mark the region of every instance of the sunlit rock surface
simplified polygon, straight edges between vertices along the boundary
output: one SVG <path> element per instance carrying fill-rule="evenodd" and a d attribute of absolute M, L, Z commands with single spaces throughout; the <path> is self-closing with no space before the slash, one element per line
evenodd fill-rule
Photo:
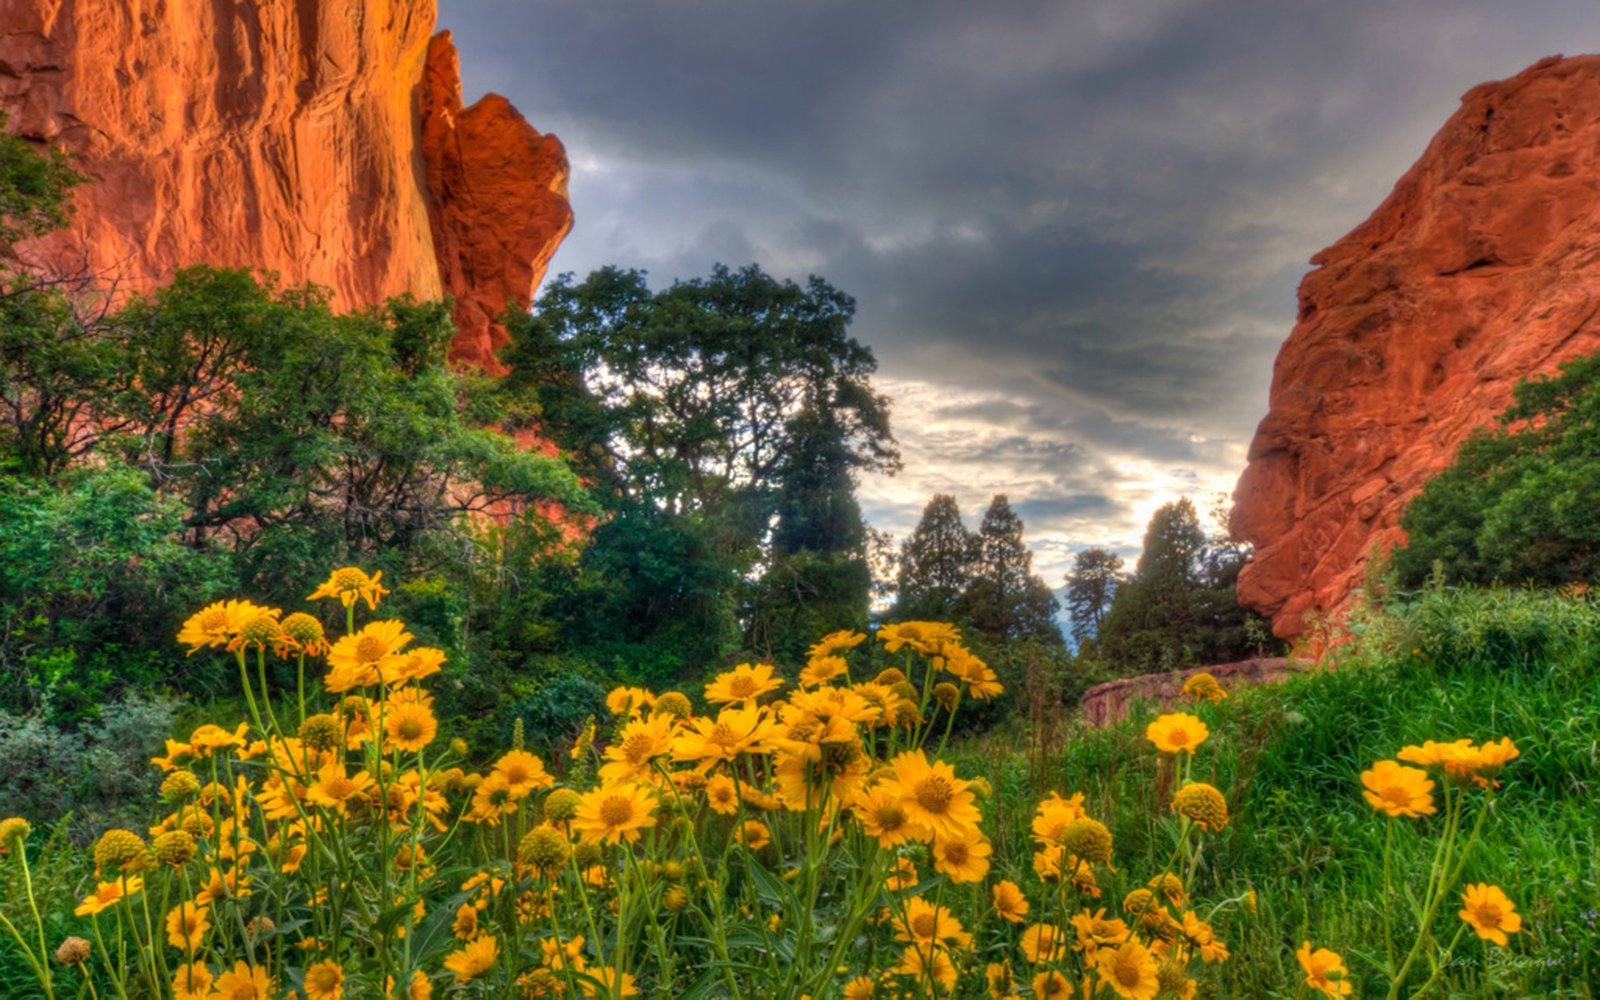
<path fill-rule="evenodd" d="M 1513 384 L 1530 373 L 1554 371 L 1560 361 L 1600 350 L 1600 198 L 1600 56 L 1544 59 L 1512 79 L 1477 86 L 1370 218 L 1312 260 L 1315 267 L 1299 286 L 1299 319 L 1276 360 L 1268 413 L 1256 432 L 1235 496 L 1233 529 L 1257 548 L 1239 581 L 1240 600 L 1272 618 L 1277 635 L 1292 638 L 1304 633 L 1307 613 L 1338 612 L 1360 585 L 1369 553 L 1400 541 L 1399 515 L 1426 480 L 1446 466 L 1471 430 L 1488 424 L 1509 403 Z"/>
<path fill-rule="evenodd" d="M 462 361 L 493 366 L 492 351 L 505 336 L 492 321 L 508 302 L 526 303 L 572 219 L 565 197 L 567 162 L 559 140 L 534 131 L 504 99 L 493 95 L 463 109 L 454 47 L 446 33 L 435 37 L 433 0 L 286 0 L 221 4 L 179 0 L 0 0 L 0 105 L 15 132 L 72 150 L 92 182 L 79 189 L 73 227 L 27 252 L 65 271 L 83 267 L 128 289 L 150 289 L 185 264 L 248 265 L 277 272 L 287 284 L 312 281 L 330 288 L 339 307 L 357 308 L 406 291 L 421 297 L 455 296 L 461 332 L 454 349 Z"/>

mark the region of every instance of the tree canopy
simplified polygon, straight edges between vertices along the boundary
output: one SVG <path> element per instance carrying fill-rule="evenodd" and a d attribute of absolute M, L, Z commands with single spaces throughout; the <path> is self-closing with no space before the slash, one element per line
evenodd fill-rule
<path fill-rule="evenodd" d="M 1600 584 L 1600 492 L 1600 354 L 1566 363 L 1556 376 L 1525 379 L 1514 389 L 1513 401 L 1492 427 L 1474 433 L 1460 448 L 1450 466 L 1427 483 L 1401 517 L 1408 543 L 1394 553 L 1393 566 L 1402 585 L 1419 586 L 1438 567 L 1447 582 L 1484 585 L 1528 583 L 1549 586 L 1571 583 Z"/>
<path fill-rule="evenodd" d="M 1067 578 L 1067 607 L 1071 622 L 1071 632 L 1080 649 L 1099 633 L 1118 589 L 1126 580 L 1123 570 L 1124 560 L 1103 547 L 1092 547 L 1075 554 L 1073 568 Z"/>
<path fill-rule="evenodd" d="M 512 370 L 501 386 L 509 414 L 555 443 L 597 490 L 608 512 L 568 580 L 571 614 L 601 648 L 616 638 L 654 651 L 643 655 L 668 673 L 685 663 L 705 664 L 741 645 L 760 651 L 787 650 L 824 629 L 864 624 L 868 600 L 865 527 L 854 494 L 856 476 L 865 471 L 893 472 L 899 465 L 886 398 L 871 385 L 876 363 L 871 352 L 847 334 L 855 301 L 816 276 L 803 285 L 773 278 L 754 265 L 735 270 L 719 265 L 709 275 L 652 291 L 643 272 L 603 267 L 580 282 L 565 274 L 545 289 L 531 315 L 508 317 L 512 341 L 502 356 Z"/>
<path fill-rule="evenodd" d="M 1023 540 L 1024 525 L 1004 494 L 994 495 L 976 533 L 966 529 L 955 497 L 941 493 L 930 500 L 913 532 L 901 547 L 893 618 L 956 620 L 998 640 L 1029 639 L 1060 646 L 1063 637 L 1053 617 L 1060 606 L 1051 590 L 1032 570 L 1032 554 Z"/>
<path fill-rule="evenodd" d="M 1263 649 L 1270 636 L 1263 619 L 1239 605 L 1233 587 L 1248 552 L 1226 538 L 1207 538 L 1192 502 L 1184 498 L 1159 507 L 1147 527 L 1142 551 L 1132 576 L 1118 585 L 1093 643 L 1093 653 L 1116 673 L 1124 676 L 1241 659 Z"/>

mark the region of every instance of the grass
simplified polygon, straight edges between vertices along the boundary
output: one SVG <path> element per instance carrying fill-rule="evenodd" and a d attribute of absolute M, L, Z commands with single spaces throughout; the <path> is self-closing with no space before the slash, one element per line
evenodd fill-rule
<path fill-rule="evenodd" d="M 1285 985 L 1301 980 L 1292 951 L 1305 939 L 1343 953 L 1359 985 L 1380 943 L 1384 822 L 1360 797 L 1359 772 L 1413 742 L 1511 736 L 1523 753 L 1508 769 L 1482 844 L 1473 853 L 1463 878 L 1503 886 L 1525 917 L 1525 930 L 1504 949 L 1485 949 L 1469 936 L 1443 979 L 1446 996 L 1590 997 L 1600 979 L 1600 804 L 1600 615 L 1588 603 L 1519 592 L 1429 594 L 1385 623 L 1384 637 L 1344 655 L 1336 668 L 1236 693 L 1225 704 L 1203 710 L 1213 734 L 1196 758 L 1195 776 L 1226 791 L 1234 819 L 1221 834 L 1210 837 L 1194 893 L 1213 901 L 1255 889 L 1261 906 L 1253 918 L 1240 913 L 1218 927 L 1234 957 L 1214 971 L 1221 996 L 1295 996 Z M 964 743 L 954 754 L 959 771 L 994 775 L 999 805 L 1020 815 L 997 826 L 1023 830 L 1041 783 L 1064 792 L 1083 791 L 1090 809 L 1117 834 L 1117 863 L 1135 878 L 1159 869 L 1171 847 L 1155 818 L 1170 800 L 1171 776 L 1142 735 L 1152 707 L 1139 705 L 1127 720 L 1105 729 L 1073 732 L 1047 760 L 1026 760 L 1020 733 Z M 1395 833 L 1406 876 L 1420 884 L 1428 865 L 1417 825 L 1402 820 Z M 1106 886 L 1104 901 L 1113 907 L 1130 885 Z M 1026 859 L 1014 844 L 1002 853 Z"/>

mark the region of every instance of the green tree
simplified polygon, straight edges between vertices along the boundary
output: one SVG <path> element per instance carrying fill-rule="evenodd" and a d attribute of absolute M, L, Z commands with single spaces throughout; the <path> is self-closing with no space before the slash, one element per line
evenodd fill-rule
<path fill-rule="evenodd" d="M 172 607 L 190 608 L 220 588 L 274 602 L 299 603 L 307 582 L 348 561 L 389 568 L 397 578 L 448 568 L 459 575 L 480 558 L 472 517 L 491 513 L 508 519 L 505 530 L 547 539 L 555 533 L 544 506 L 556 502 L 575 513 L 594 508 L 564 462 L 520 447 L 512 437 L 483 424 L 494 415 L 480 388 L 450 368 L 444 354 L 454 331 L 445 306 L 400 300 L 359 313 L 337 314 L 317 289 L 280 290 L 245 271 L 196 268 L 180 271 L 171 284 L 85 324 L 59 288 L 35 289 L 6 303 L 36 302 L 39 308 L 0 318 L 0 378 L 9 419 L 3 430 L 13 527 L 127 517 L 144 526 L 112 550 L 125 571 L 96 563 L 106 589 L 49 590 L 64 566 L 50 548 L 19 541 L 15 551 L 36 553 L 32 563 L 11 568 L 19 581 L 3 584 L 25 604 L 63 609 L 50 629 L 32 634 L 33 658 L 49 654 L 88 670 L 91 657 L 121 650 L 130 658 L 171 654 Z M 163 567 L 192 570 L 171 554 L 174 543 L 207 557 L 211 586 L 176 594 Z M 104 647 L 70 620 L 87 612 L 103 616 L 116 642 Z M 44 500 L 61 491 L 84 500 L 70 512 L 53 512 Z M 143 477 L 149 499 L 121 478 L 106 479 L 114 469 Z M 41 314 L 67 334 L 70 348 L 42 333 Z"/>
<path fill-rule="evenodd" d="M 804 286 L 771 278 L 754 265 L 735 271 L 719 265 L 710 276 L 651 291 L 642 272 L 605 267 L 580 282 L 563 275 L 545 291 L 531 315 L 508 318 L 513 340 L 502 356 L 512 370 L 502 386 L 515 425 L 536 427 L 570 456 L 583 475 L 599 485 L 607 513 L 563 587 L 573 595 L 568 633 L 589 650 L 605 636 L 628 635 L 658 671 L 705 665 L 747 641 L 761 648 L 788 647 L 815 622 L 857 623 L 865 616 L 868 577 L 854 479 L 862 470 L 893 471 L 900 462 L 889 427 L 888 402 L 870 383 L 877 366 L 870 351 L 848 335 L 854 300 L 814 276 Z"/>
<path fill-rule="evenodd" d="M 1408 542 L 1393 554 L 1394 571 L 1403 586 L 1418 586 L 1429 577 L 1437 563 L 1448 582 L 1481 585 L 1500 583 L 1557 586 L 1569 583 L 1600 584 L 1600 442 L 1600 354 L 1568 362 L 1554 377 L 1534 377 L 1517 384 L 1511 405 L 1497 418 L 1496 425 L 1473 434 L 1459 449 L 1451 465 L 1428 482 L 1408 506 L 1401 520 Z"/>
<path fill-rule="evenodd" d="M 1238 604 L 1233 584 L 1248 552 L 1224 538 L 1207 538 L 1192 502 L 1185 498 L 1159 507 L 1147 527 L 1143 550 L 1131 578 L 1117 588 L 1096 639 L 1095 651 L 1115 673 L 1124 676 L 1239 659 L 1255 653 L 1265 632 L 1259 617 Z"/>
<path fill-rule="evenodd" d="M 64 225 L 71 208 L 70 195 L 83 178 L 72 166 L 68 154 L 59 148 L 42 151 L 15 134 L 5 131 L 7 116 L 0 112 L 0 259 L 14 260 L 12 252 L 18 242 L 45 234 Z M 14 278 L 19 272 L 13 268 L 10 273 Z"/>
<path fill-rule="evenodd" d="M 971 587 L 976 576 L 979 547 L 977 536 L 967 529 L 961 517 L 958 503 L 952 495 L 938 494 L 930 500 L 913 532 L 902 545 L 893 616 L 899 619 L 947 619 L 955 617 L 957 603 Z"/>
<path fill-rule="evenodd" d="M 1024 523 L 1011 507 L 1005 494 L 996 494 L 985 513 L 976 537 L 976 553 L 971 584 L 956 604 L 956 614 L 977 629 L 997 638 L 1016 640 L 1030 638 L 1049 644 L 1062 643 L 1062 636 L 1054 617 L 1060 606 L 1050 588 L 1032 571 L 1032 554 L 1023 541 Z"/>
<path fill-rule="evenodd" d="M 805 649 L 824 633 L 843 628 L 861 629 L 866 626 L 872 580 L 868 563 L 866 527 L 855 494 L 855 480 L 847 447 L 831 407 L 803 411 L 793 422 L 796 444 L 777 474 L 776 523 L 765 567 L 752 589 L 747 612 L 744 645 L 768 657 L 793 662 L 803 659 Z"/>
<path fill-rule="evenodd" d="M 1097 636 L 1109 611 L 1118 588 L 1125 580 L 1123 559 L 1103 547 L 1093 547 L 1075 554 L 1073 568 L 1067 578 L 1067 606 L 1071 621 L 1071 632 L 1076 643 L 1082 649 Z"/>

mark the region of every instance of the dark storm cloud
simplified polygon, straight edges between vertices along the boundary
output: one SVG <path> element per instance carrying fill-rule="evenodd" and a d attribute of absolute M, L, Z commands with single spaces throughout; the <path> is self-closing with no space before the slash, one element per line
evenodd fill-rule
<path fill-rule="evenodd" d="M 1294 290 L 1308 257 L 1368 215 L 1473 83 L 1506 76 L 1600 29 L 1600 6 L 1577 0 L 1526 5 L 1474 0 L 1210 1 L 1092 0 L 1027 3 L 674 0 L 442 0 L 440 24 L 456 32 L 468 98 L 487 89 L 506 93 L 536 126 L 562 136 L 573 162 L 574 230 L 553 268 L 583 272 L 607 262 L 647 268 L 658 283 L 752 260 L 787 277 L 817 272 L 859 299 L 856 335 L 873 347 L 896 402 L 907 472 L 863 485 L 869 516 L 898 533 L 908 528 L 932 491 L 956 492 L 974 522 L 993 492 L 1009 492 L 1052 574 L 1085 544 L 1137 546 L 1144 519 L 1162 500 L 1187 492 L 1201 504 L 1232 483 L 1264 404 L 1272 357 L 1294 318 Z"/>

